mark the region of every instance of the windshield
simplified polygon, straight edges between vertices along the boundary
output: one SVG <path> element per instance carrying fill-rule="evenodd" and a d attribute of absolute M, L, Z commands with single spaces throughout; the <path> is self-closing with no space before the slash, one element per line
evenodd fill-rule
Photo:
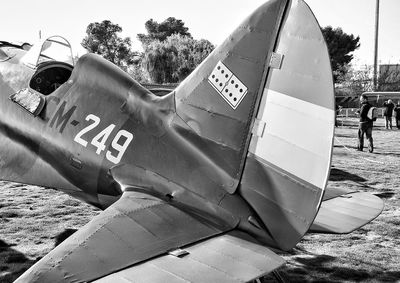
<path fill-rule="evenodd" d="M 41 40 L 34 45 L 27 53 L 22 59 L 24 63 L 30 67 L 35 68 L 41 63 L 49 61 L 58 61 L 62 62 L 67 63 L 73 66 L 74 64 L 72 50 L 69 42 L 64 38 L 60 36 L 52 36 L 45 40 Z"/>

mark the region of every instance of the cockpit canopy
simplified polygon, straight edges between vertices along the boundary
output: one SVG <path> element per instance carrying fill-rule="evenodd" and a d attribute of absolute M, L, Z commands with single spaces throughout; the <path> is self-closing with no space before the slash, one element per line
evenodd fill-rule
<path fill-rule="evenodd" d="M 66 39 L 60 36 L 52 36 L 35 44 L 21 60 L 24 64 L 36 70 L 29 83 L 30 88 L 44 95 L 49 95 L 70 78 L 74 63 L 72 51 L 70 44 Z"/>
<path fill-rule="evenodd" d="M 44 40 L 40 40 L 35 44 L 32 47 L 21 60 L 24 64 L 32 68 L 37 68 L 38 65 L 44 62 L 52 61 L 56 61 L 66 63 L 72 66 L 74 65 L 74 62 L 72 50 L 70 43 L 64 38 L 60 36 L 52 36 Z"/>
<path fill-rule="evenodd" d="M 45 40 L 41 40 L 30 48 L 25 55 L 21 58 L 21 62 L 35 71 L 29 81 L 29 87 L 22 89 L 16 93 L 10 95 L 10 99 L 22 107 L 35 116 L 39 115 L 45 104 L 45 96 L 52 94 L 56 89 L 66 82 L 70 78 L 74 64 L 73 56 L 71 46 L 67 40 L 60 36 L 52 36 Z"/>

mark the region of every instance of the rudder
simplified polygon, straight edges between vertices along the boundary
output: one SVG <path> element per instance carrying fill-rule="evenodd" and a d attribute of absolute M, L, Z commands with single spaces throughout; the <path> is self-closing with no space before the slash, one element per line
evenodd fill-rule
<path fill-rule="evenodd" d="M 281 67 L 273 70 L 269 73 L 257 118 L 260 124 L 265 126 L 265 131 L 252 137 L 239 192 L 259 214 L 275 242 L 278 247 L 285 250 L 292 248 L 308 230 L 317 214 L 328 179 L 330 170 L 334 132 L 335 110 L 332 73 L 327 46 L 318 23 L 307 4 L 301 0 L 293 0 L 282 26 L 277 43 L 276 52 L 284 57 Z"/>

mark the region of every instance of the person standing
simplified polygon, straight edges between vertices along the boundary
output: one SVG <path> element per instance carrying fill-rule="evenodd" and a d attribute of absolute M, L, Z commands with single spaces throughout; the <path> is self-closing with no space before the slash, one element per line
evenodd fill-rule
<path fill-rule="evenodd" d="M 371 154 L 373 151 L 373 140 L 372 136 L 373 120 L 368 117 L 368 113 L 371 107 L 371 104 L 369 104 L 367 96 L 363 94 L 363 95 L 360 96 L 360 103 L 359 116 L 360 116 L 358 132 L 358 145 L 357 150 L 359 151 L 363 151 L 364 143 L 364 134 L 365 134 L 368 141 L 368 150 Z"/>
<path fill-rule="evenodd" d="M 397 104 L 394 109 L 394 114 L 395 116 L 396 126 L 399 130 L 400 128 L 400 101 L 398 101 Z"/>
<path fill-rule="evenodd" d="M 386 129 L 392 129 L 392 115 L 394 107 L 395 106 L 391 99 L 389 99 L 386 103 L 385 101 L 383 105 L 384 107 L 385 125 Z"/>

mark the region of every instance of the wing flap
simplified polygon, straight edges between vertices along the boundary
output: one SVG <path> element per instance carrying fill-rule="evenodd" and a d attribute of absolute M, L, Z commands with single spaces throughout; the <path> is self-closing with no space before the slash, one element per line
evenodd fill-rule
<path fill-rule="evenodd" d="M 362 192 L 357 192 L 355 193 L 350 193 L 323 201 L 316 217 L 309 231 L 311 232 L 326 233 L 336 233 L 340 234 L 349 233 L 359 228 L 368 223 L 378 216 L 382 212 L 384 205 L 382 200 L 378 197 L 370 193 Z"/>
<path fill-rule="evenodd" d="M 171 255 L 165 255 L 131 267 L 127 269 L 114 273 L 96 281 L 101 283 L 108 282 L 228 282 L 246 282 L 254 280 L 265 275 L 284 264 L 284 259 L 265 247 L 245 239 L 241 238 L 241 234 L 235 232 L 222 235 L 188 246 L 183 249 L 188 253 L 182 257 L 178 257 Z"/>
<path fill-rule="evenodd" d="M 148 195 L 134 192 L 126 192 L 119 200 L 66 240 L 24 273 L 16 282 L 85 282 L 97 279 L 119 270 L 165 253 L 170 250 L 206 239 L 233 228 L 223 224 L 219 226 L 214 222 L 210 222 L 193 213 L 183 211 L 170 203 Z"/>

